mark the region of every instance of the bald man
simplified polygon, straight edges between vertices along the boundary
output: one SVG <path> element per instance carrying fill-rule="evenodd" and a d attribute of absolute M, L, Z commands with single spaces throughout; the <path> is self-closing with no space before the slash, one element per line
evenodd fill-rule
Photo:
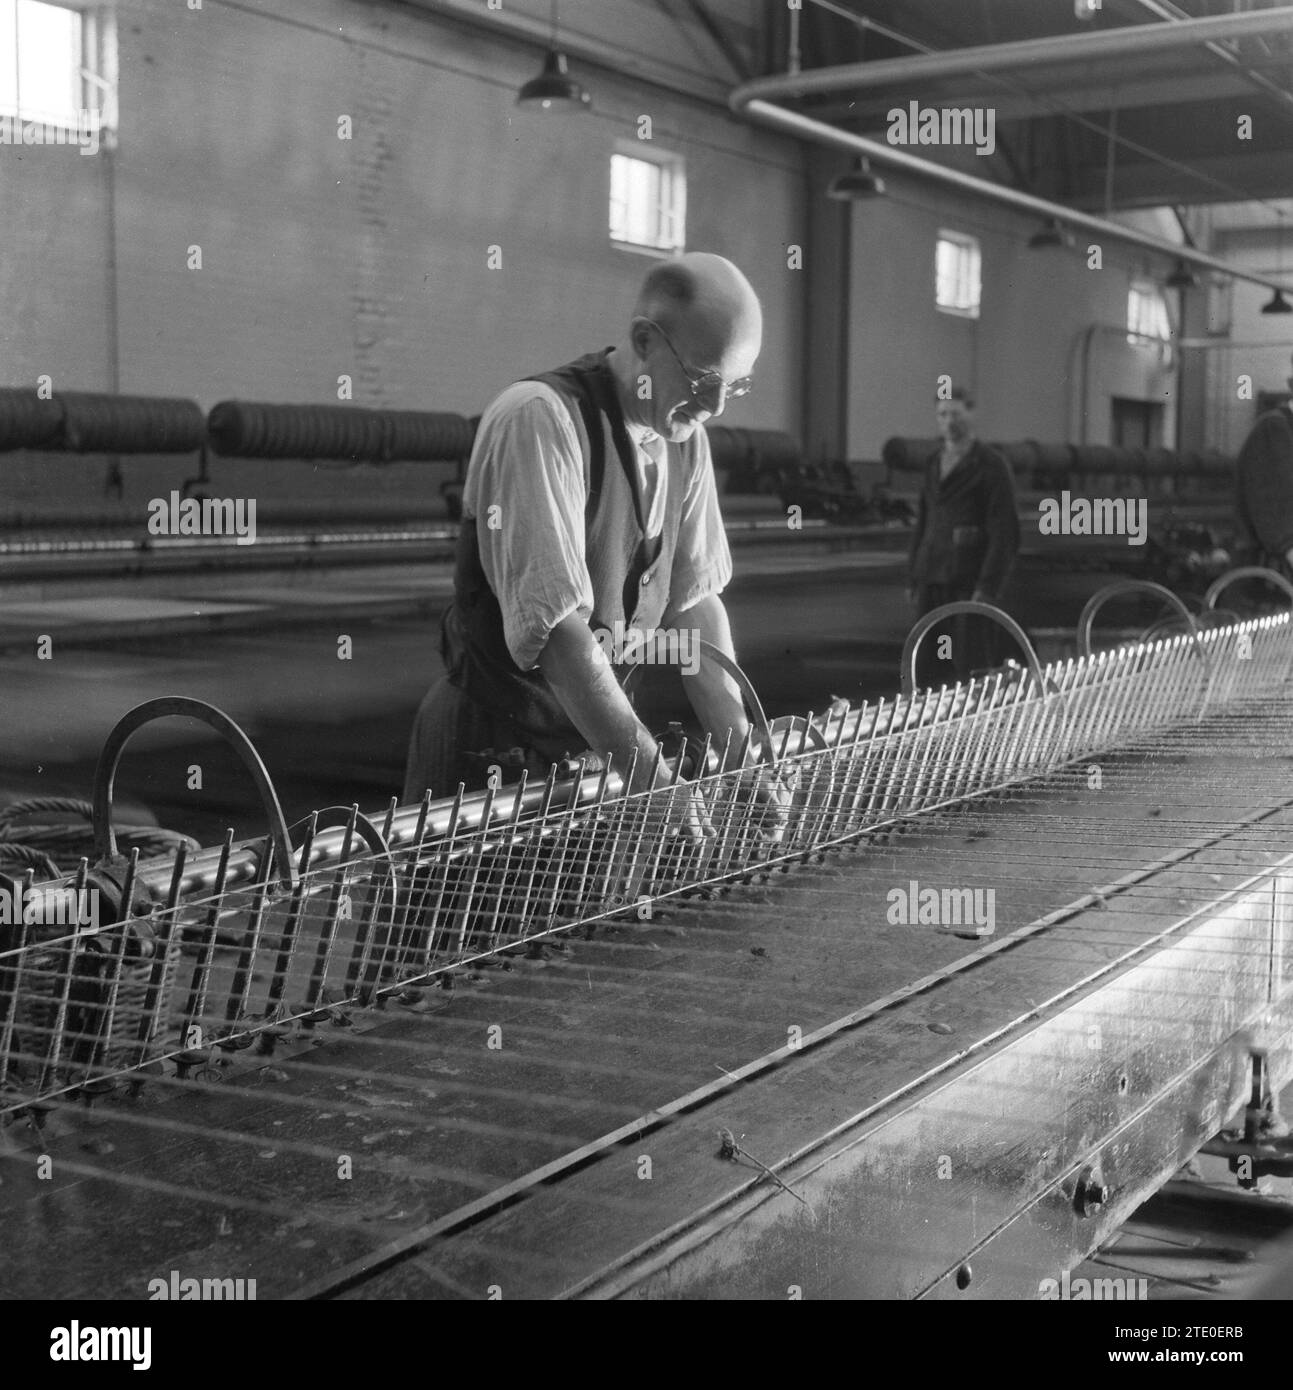
<path fill-rule="evenodd" d="M 720 415 L 729 399 L 746 393 L 762 341 L 762 315 L 756 292 L 735 264 L 714 254 L 691 254 L 656 265 L 647 275 L 619 344 L 506 388 L 484 412 L 467 471 L 454 600 L 443 621 L 441 647 L 447 674 L 428 694 L 417 715 L 407 762 L 404 801 L 418 800 L 429 786 L 440 796 L 483 786 L 489 764 L 515 749 L 509 769 L 544 776 L 552 762 L 591 751 L 624 770 L 636 754 L 635 791 L 668 782 L 663 769 L 651 778 L 658 746 L 620 688 L 607 635 L 632 629 L 648 634 L 687 631 L 732 655 L 731 629 L 720 595 L 731 578 L 731 558 L 720 514 L 705 422 Z M 683 682 L 699 722 L 721 747 L 731 729 L 735 748 L 749 726 L 736 685 L 713 663 L 703 661 Z"/>

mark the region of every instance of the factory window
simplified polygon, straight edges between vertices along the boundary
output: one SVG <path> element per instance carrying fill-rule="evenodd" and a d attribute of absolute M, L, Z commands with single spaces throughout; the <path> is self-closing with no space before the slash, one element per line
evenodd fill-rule
<path fill-rule="evenodd" d="M 1171 339 L 1171 327 L 1167 301 L 1160 287 L 1151 281 L 1133 281 L 1129 289 L 1127 316 L 1128 342 L 1143 347 L 1154 347 L 1147 339 L 1153 339 L 1163 343 Z"/>
<path fill-rule="evenodd" d="M 82 14 L 76 10 L 35 0 L 0 0 L 0 115 L 67 128 L 77 126 L 80 111 L 86 107 L 82 69 L 84 65 Z"/>
<path fill-rule="evenodd" d="M 981 256 L 979 243 L 976 238 L 947 230 L 940 230 L 936 249 L 936 305 L 939 310 L 967 317 L 978 318 L 981 298 Z"/>
<path fill-rule="evenodd" d="M 631 144 L 632 155 L 622 150 L 612 155 L 610 176 L 610 235 L 612 242 L 633 249 L 657 254 L 674 255 L 685 248 L 686 191 L 684 161 L 680 156 L 665 153 L 645 152 Z"/>

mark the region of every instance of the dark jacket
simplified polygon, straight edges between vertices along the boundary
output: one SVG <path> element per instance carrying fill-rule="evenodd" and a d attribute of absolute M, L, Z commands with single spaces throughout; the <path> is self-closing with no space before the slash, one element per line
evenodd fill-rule
<path fill-rule="evenodd" d="M 966 598 L 978 589 L 995 602 L 1007 582 L 1019 545 L 1019 526 L 1013 478 L 1005 458 L 977 440 L 948 476 L 940 480 L 940 456 L 937 450 L 927 459 L 920 496 L 917 523 L 910 550 L 910 583 L 917 590 L 929 585 L 945 585 L 964 591 Z"/>
<path fill-rule="evenodd" d="M 1293 544 L 1293 416 L 1286 407 L 1261 415 L 1241 448 L 1237 462 L 1237 510 L 1241 527 L 1272 557 L 1282 557 Z"/>

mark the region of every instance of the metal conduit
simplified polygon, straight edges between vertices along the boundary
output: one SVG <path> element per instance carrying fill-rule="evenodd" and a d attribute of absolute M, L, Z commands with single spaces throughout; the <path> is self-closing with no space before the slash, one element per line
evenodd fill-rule
<path fill-rule="evenodd" d="M 1272 279 L 1235 266 L 1187 246 L 1167 242 L 1125 226 L 913 156 L 896 147 L 843 130 L 761 100 L 750 100 L 738 106 L 733 107 L 755 120 L 789 134 L 856 153 L 886 163 L 923 178 L 1048 219 L 1053 219 L 1094 232 L 1104 238 L 1145 249 L 1273 290 L 1290 288 Z"/>
<path fill-rule="evenodd" d="M 1127 26 L 1061 38 L 1051 36 L 998 44 L 966 47 L 899 58 L 856 63 L 755 79 L 732 92 L 731 104 L 738 112 L 753 100 L 866 90 L 897 83 L 913 84 L 929 78 L 1014 70 L 1046 64 L 1089 61 L 1140 53 L 1160 52 L 1214 41 L 1293 30 L 1293 4 L 1278 8 L 1208 17 L 1171 23 Z"/>
<path fill-rule="evenodd" d="M 1278 9 L 1162 24 L 1127 27 L 1059 40 L 1050 38 L 955 50 L 760 78 L 735 88 L 729 101 L 733 111 L 783 133 L 855 153 L 962 192 L 1091 232 L 1103 238 L 1147 250 L 1275 291 L 1289 287 L 1185 245 L 1178 245 L 1102 218 L 923 159 L 885 142 L 852 133 L 772 103 L 768 98 L 857 90 L 960 73 L 1010 70 L 1043 62 L 1091 60 L 1117 53 L 1162 51 L 1218 39 L 1293 30 L 1293 5 Z"/>

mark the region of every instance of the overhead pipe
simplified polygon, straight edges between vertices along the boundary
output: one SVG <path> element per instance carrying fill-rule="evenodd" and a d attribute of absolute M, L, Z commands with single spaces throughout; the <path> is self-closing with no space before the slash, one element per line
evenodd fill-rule
<path fill-rule="evenodd" d="M 1249 67 L 1234 53 L 1222 45 L 1215 42 L 1208 42 L 1206 46 L 1211 53 L 1241 74 L 1252 86 L 1281 106 L 1286 117 L 1293 109 L 1293 94 L 1282 88 L 1261 73 Z M 1176 23 L 1190 20 L 1191 16 L 1169 0 L 1134 0 L 1144 9 L 1166 21 Z"/>
<path fill-rule="evenodd" d="M 1104 57 L 1158 51 L 1284 30 L 1293 30 L 1293 4 L 1275 9 L 1120 28 L 1058 39 L 1053 37 L 925 53 L 901 58 L 835 66 L 756 79 L 733 90 L 729 102 L 734 112 L 794 136 L 846 150 L 969 194 L 1094 233 L 1103 238 L 1167 256 L 1271 290 L 1288 288 L 1266 277 L 1234 266 L 1189 246 L 1179 246 L 1122 225 L 907 153 L 889 144 L 858 135 L 776 105 L 764 98 L 864 90 L 946 76 L 1001 71 L 1060 61 L 1092 61 Z"/>
<path fill-rule="evenodd" d="M 747 84 L 732 94 L 732 107 L 737 112 L 784 133 L 865 156 L 920 177 L 990 201 L 994 201 L 1037 216 L 1093 232 L 1101 238 L 1135 246 L 1271 290 L 1291 288 L 1266 277 L 1235 266 L 1200 251 L 1163 240 L 1123 225 L 908 154 L 900 148 L 843 130 L 771 103 L 742 95 L 757 84 Z"/>
<path fill-rule="evenodd" d="M 1104 129 L 1064 103 L 1039 97 L 1017 82 L 1004 77 L 999 80 L 1000 85 L 1017 96 L 1032 101 L 1053 114 L 1064 115 L 1080 126 L 1108 139 L 1111 155 L 1115 144 L 1124 146 L 1169 168 L 1188 168 L 1177 161 L 1158 155 L 1133 141 L 1116 138 L 1116 107 L 1108 128 Z M 940 51 L 907 35 L 840 7 L 831 0 L 811 0 L 820 8 L 851 22 L 864 31 L 873 32 L 909 48 L 928 54 Z M 1226 55 L 1227 51 L 1221 44 L 1211 43 L 1203 45 L 1211 52 Z M 1205 175 L 1197 175 L 1219 189 L 1230 187 L 1222 182 Z M 799 72 L 801 65 L 792 58 L 787 72 Z M 1161 0 L 1139 0 L 1142 4 L 1152 7 L 1158 5 Z M 1240 71 L 1247 75 L 1256 76 L 1236 61 Z M 1173 18 L 1190 18 L 1181 12 Z M 1287 100 L 1293 106 L 1293 94 Z M 1109 200 L 1106 195 L 1106 213 Z"/>
<path fill-rule="evenodd" d="M 742 85 L 732 94 L 731 104 L 738 112 L 756 100 L 870 90 L 879 87 L 915 83 L 941 77 L 1003 71 L 1067 62 L 1097 61 L 1103 58 L 1165 51 L 1225 39 L 1241 38 L 1293 29 L 1293 4 L 1273 9 L 1230 14 L 1166 23 L 1128 26 L 1059 38 L 1052 36 L 998 44 L 972 46 L 896 58 L 818 68 L 804 72 L 763 77 Z"/>

